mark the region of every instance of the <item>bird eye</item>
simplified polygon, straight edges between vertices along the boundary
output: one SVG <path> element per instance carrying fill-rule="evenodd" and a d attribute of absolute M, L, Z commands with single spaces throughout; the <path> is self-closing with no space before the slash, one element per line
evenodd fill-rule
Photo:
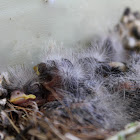
<path fill-rule="evenodd" d="M 34 92 L 39 90 L 39 85 L 40 84 L 36 83 L 32 85 L 31 85 L 30 89 Z"/>

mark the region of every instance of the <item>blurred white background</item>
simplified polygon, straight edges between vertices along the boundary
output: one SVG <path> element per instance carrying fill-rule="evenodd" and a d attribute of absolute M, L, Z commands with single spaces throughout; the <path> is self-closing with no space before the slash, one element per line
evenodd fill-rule
<path fill-rule="evenodd" d="M 75 44 L 79 43 L 86 39 L 91 37 L 95 34 L 104 34 L 115 25 L 118 21 L 125 7 L 129 6 L 134 10 L 140 10 L 140 0 L 47 0 L 49 1 L 41 0 L 0 0 L 0 64 L 6 63 L 6 59 L 10 65 L 21 63 L 25 61 L 27 63 L 31 63 L 35 64 L 39 55 L 42 46 L 44 46 L 48 40 L 55 40 L 59 43 L 66 47 L 70 47 L 75 46 Z"/>

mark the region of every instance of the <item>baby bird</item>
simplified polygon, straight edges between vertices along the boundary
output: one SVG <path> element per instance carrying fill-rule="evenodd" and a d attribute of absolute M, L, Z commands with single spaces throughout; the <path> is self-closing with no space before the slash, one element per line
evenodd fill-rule
<path fill-rule="evenodd" d="M 115 77 L 110 76 L 110 78 L 109 78 L 111 82 L 109 82 L 111 86 L 112 89 L 117 92 L 117 94 L 121 95 L 124 99 L 128 101 L 127 111 L 128 113 L 131 117 L 132 121 L 139 121 L 140 119 L 139 115 L 140 113 L 139 103 L 140 99 L 140 74 L 140 68 L 139 70 L 140 64 L 140 54 L 134 54 L 130 57 L 132 58 L 125 64 L 127 65 L 129 69 L 128 70 L 125 74 L 120 76 L 115 79 L 113 78 Z"/>
<path fill-rule="evenodd" d="M 14 67 L 9 67 L 7 71 L 8 73 L 8 83 L 7 81 L 3 81 L 2 85 L 5 90 L 6 88 L 8 95 L 9 99 L 10 97 L 10 102 L 14 104 L 22 106 L 26 106 L 31 105 L 32 101 L 36 101 L 38 105 L 39 104 L 43 104 L 45 102 L 46 94 L 44 94 L 44 90 L 43 86 L 39 84 L 38 78 L 32 69 L 29 68 L 24 65 L 18 65 Z"/>
<path fill-rule="evenodd" d="M 113 62 L 115 54 L 114 47 L 111 40 L 107 39 L 102 42 L 97 42 L 86 50 L 83 50 L 83 52 L 73 54 L 70 54 L 71 58 L 66 55 L 56 54 L 59 55 L 59 59 L 54 59 L 55 57 L 50 55 L 54 53 L 47 54 L 47 58 L 45 58 L 43 62 L 34 67 L 36 72 L 39 77 L 40 82 L 44 87 L 47 90 L 51 93 L 56 100 L 46 104 L 41 108 L 45 108 L 47 110 L 46 114 L 49 115 L 47 112 L 52 113 L 51 116 L 59 116 L 56 118 L 66 118 L 83 126 L 87 125 L 91 125 L 95 126 L 99 128 L 110 129 L 118 130 L 122 128 L 129 122 L 131 122 L 131 117 L 127 113 L 127 106 L 129 105 L 128 100 L 126 100 L 119 94 L 112 93 L 114 89 L 111 89 L 106 85 L 112 83 L 106 83 L 107 80 L 111 75 L 115 77 L 120 77 L 124 75 L 127 71 L 127 67 L 124 63 L 118 62 Z"/>

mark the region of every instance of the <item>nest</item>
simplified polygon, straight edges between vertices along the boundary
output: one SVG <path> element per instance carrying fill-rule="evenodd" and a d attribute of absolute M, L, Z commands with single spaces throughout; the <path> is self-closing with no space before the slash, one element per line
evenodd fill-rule
<path fill-rule="evenodd" d="M 40 109 L 38 107 L 35 102 L 34 106 L 27 108 L 16 106 L 8 102 L 5 106 L 1 111 L 1 122 L 0 131 L 1 139 L 10 140 L 17 140 L 21 139 L 26 140 L 26 139 L 45 140 L 57 140 L 61 139 L 68 140 L 72 139 L 73 140 L 77 140 L 84 139 L 89 140 L 93 139 L 97 140 L 101 140 L 105 139 L 114 133 L 114 132 L 105 131 L 105 130 L 96 128 L 92 125 L 80 125 L 75 121 L 74 116 L 72 117 L 70 118 L 66 118 L 66 116 L 56 116 L 49 111 L 47 111 L 44 107 Z M 70 113 L 70 111 L 67 107 L 67 112 Z M 68 114 L 70 115 L 72 116 L 72 114 Z"/>

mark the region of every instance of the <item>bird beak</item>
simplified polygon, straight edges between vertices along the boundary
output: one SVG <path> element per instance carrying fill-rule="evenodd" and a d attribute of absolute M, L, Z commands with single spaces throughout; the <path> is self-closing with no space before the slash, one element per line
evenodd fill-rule
<path fill-rule="evenodd" d="M 28 100 L 32 100 L 36 99 L 36 96 L 32 94 L 26 95 L 27 94 L 22 94 L 18 96 L 11 97 L 10 102 L 15 104 L 19 104 L 23 102 L 26 102 Z"/>
<path fill-rule="evenodd" d="M 38 75 L 39 77 L 40 73 L 38 69 L 38 66 L 39 65 L 33 67 L 33 68 L 37 75 Z"/>

